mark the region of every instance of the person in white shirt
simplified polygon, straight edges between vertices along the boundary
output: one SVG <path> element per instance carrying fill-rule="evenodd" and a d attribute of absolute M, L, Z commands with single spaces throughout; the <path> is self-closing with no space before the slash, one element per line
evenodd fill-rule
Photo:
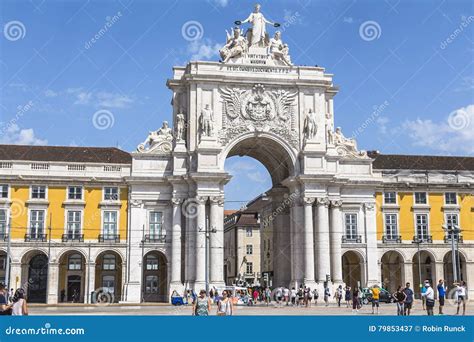
<path fill-rule="evenodd" d="M 430 285 L 429 281 L 425 281 L 424 286 L 426 289 L 426 290 L 422 295 L 426 300 L 426 306 L 427 314 L 429 315 L 433 315 L 433 310 L 435 303 L 434 295 L 434 291 L 432 287 Z"/>
<path fill-rule="evenodd" d="M 457 308 L 457 312 L 456 315 L 459 315 L 460 307 L 462 302 L 463 310 L 463 315 L 465 315 L 466 305 L 466 282 L 464 281 L 459 282 L 461 283 L 455 283 L 456 289 Z"/>
<path fill-rule="evenodd" d="M 288 288 L 284 288 L 283 291 L 284 300 L 286 303 L 286 305 L 289 305 L 289 294 L 290 292 Z"/>
<path fill-rule="evenodd" d="M 296 295 L 297 293 L 295 288 L 293 287 L 290 294 L 291 298 L 291 302 L 294 307 L 296 303 Z"/>
<path fill-rule="evenodd" d="M 19 316 L 24 315 L 28 315 L 28 310 L 27 303 L 24 297 L 24 290 L 22 289 L 17 289 L 13 297 L 12 311 L 12 315 L 17 315 Z"/>

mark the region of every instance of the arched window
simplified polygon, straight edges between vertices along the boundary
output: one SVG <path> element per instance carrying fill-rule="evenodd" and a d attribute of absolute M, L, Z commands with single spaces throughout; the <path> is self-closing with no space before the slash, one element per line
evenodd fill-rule
<path fill-rule="evenodd" d="M 103 270 L 115 270 L 116 268 L 116 259 L 114 254 L 105 254 L 103 258 Z"/>
<path fill-rule="evenodd" d="M 82 256 L 79 254 L 73 254 L 69 256 L 68 261 L 68 270 L 81 270 L 82 268 Z"/>
<path fill-rule="evenodd" d="M 151 254 L 146 257 L 146 270 L 158 270 L 158 257 L 155 255 Z"/>

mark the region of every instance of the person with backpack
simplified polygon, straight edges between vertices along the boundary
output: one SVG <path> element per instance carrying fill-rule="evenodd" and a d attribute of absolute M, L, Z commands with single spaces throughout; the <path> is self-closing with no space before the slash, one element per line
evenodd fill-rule
<path fill-rule="evenodd" d="M 315 305 L 317 305 L 318 300 L 319 296 L 319 293 L 317 288 L 316 287 L 313 291 L 313 296 L 315 301 Z"/>
<path fill-rule="evenodd" d="M 422 296 L 425 298 L 425 303 L 426 307 L 427 315 L 433 315 L 433 309 L 435 305 L 434 292 L 433 288 L 430 285 L 429 281 L 427 279 L 424 283 L 425 292 L 422 292 Z"/>
<path fill-rule="evenodd" d="M 342 296 L 343 292 L 342 285 L 339 285 L 337 289 L 336 288 L 336 293 L 335 293 L 338 306 L 339 308 L 341 305 Z"/>
<path fill-rule="evenodd" d="M 404 304 L 407 296 L 406 295 L 402 289 L 402 286 L 398 286 L 397 291 L 392 295 L 397 305 L 397 315 L 404 315 Z"/>
<path fill-rule="evenodd" d="M 411 290 L 410 285 L 410 283 L 406 283 L 406 286 L 404 290 L 403 291 L 406 296 L 404 308 L 404 315 L 410 315 L 410 310 L 411 312 L 413 302 L 414 294 L 413 290 Z"/>
<path fill-rule="evenodd" d="M 380 289 L 378 285 L 376 284 L 370 289 L 372 296 L 372 313 L 373 315 L 376 307 L 376 311 L 378 315 L 379 312 L 379 307 L 380 293 Z"/>

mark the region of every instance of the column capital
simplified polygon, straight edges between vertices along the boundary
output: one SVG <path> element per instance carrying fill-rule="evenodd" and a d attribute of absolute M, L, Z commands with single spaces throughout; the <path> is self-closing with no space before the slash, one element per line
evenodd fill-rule
<path fill-rule="evenodd" d="M 176 206 L 180 205 L 183 201 L 183 199 L 178 197 L 173 197 L 171 200 L 172 204 L 175 206 Z"/>
<path fill-rule="evenodd" d="M 317 204 L 321 206 L 325 206 L 328 207 L 330 202 L 328 198 L 326 197 L 320 197 L 318 198 L 317 199 Z"/>
<path fill-rule="evenodd" d="M 199 195 L 195 196 L 194 201 L 198 204 L 200 205 L 205 204 L 208 198 L 207 196 L 197 196 Z"/>
<path fill-rule="evenodd" d="M 302 198 L 304 206 L 309 206 L 313 204 L 314 203 L 316 199 L 314 198 L 308 197 L 304 197 Z"/>
<path fill-rule="evenodd" d="M 143 201 L 141 200 L 136 199 L 132 199 L 130 202 L 130 206 L 133 208 L 138 208 L 142 207 Z"/>
<path fill-rule="evenodd" d="M 333 208 L 334 208 L 338 207 L 337 208 L 342 206 L 343 202 L 341 199 L 336 199 L 338 200 L 331 200 L 330 203 Z"/>
<path fill-rule="evenodd" d="M 210 199 L 210 203 L 212 204 L 216 204 L 220 206 L 222 206 L 224 203 L 224 196 L 212 196 L 208 199 Z"/>
<path fill-rule="evenodd" d="M 375 207 L 375 203 L 369 202 L 363 204 L 366 211 L 372 211 Z"/>

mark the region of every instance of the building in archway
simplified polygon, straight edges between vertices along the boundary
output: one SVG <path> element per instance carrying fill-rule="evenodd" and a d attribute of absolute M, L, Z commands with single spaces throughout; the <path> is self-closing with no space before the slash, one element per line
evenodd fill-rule
<path fill-rule="evenodd" d="M 474 280 L 474 225 L 473 200 L 474 158 L 388 155 L 358 150 L 355 140 L 344 136 L 341 129 L 334 126 L 334 102 L 338 89 L 333 83 L 333 76 L 320 67 L 293 65 L 282 42 L 274 39 L 271 47 L 262 47 L 263 41 L 252 44 L 241 38 L 220 51 L 225 62 L 193 61 L 184 66 L 175 67 L 167 85 L 171 92 L 173 129 L 165 122 L 131 153 L 112 148 L 25 146 L 0 145 L 0 250 L 5 254 L 7 241 L 11 239 L 11 287 L 26 287 L 32 301 L 54 303 L 71 299 L 87 302 L 104 301 L 169 301 L 171 292 L 225 285 L 224 232 L 224 185 L 231 179 L 224 166 L 226 158 L 237 155 L 247 155 L 260 161 L 269 170 L 273 188 L 247 206 L 260 214 L 260 248 L 262 281 L 274 286 L 298 286 L 302 284 L 322 289 L 324 283 L 334 286 L 343 283 L 367 285 L 384 284 L 390 288 L 408 281 L 415 285 L 424 280 L 450 279 L 449 264 L 444 266 L 454 238 L 462 264 L 458 275 L 469 283 Z M 445 233 L 443 226 L 461 228 L 460 234 Z"/>

